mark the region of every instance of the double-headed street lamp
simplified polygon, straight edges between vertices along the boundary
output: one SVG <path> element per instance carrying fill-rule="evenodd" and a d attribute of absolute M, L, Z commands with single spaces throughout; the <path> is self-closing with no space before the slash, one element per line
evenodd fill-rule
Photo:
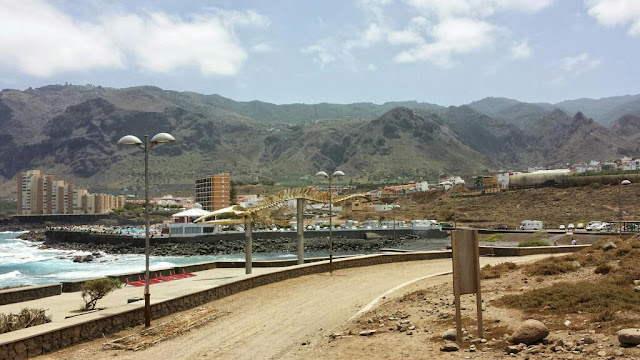
<path fill-rule="evenodd" d="M 628 180 L 622 180 L 619 184 L 619 192 L 618 196 L 619 204 L 619 223 L 620 221 L 619 230 L 619 234 L 621 234 L 623 225 L 623 214 L 622 209 L 621 190 L 622 186 L 631 184 L 632 183 Z"/>
<path fill-rule="evenodd" d="M 396 209 L 400 208 L 400 206 L 396 204 L 392 204 L 394 205 L 391 205 L 393 217 L 393 235 L 394 241 L 396 238 Z"/>
<path fill-rule="evenodd" d="M 332 261 L 333 257 L 332 244 L 332 209 L 333 199 L 332 182 L 333 178 L 345 176 L 344 172 L 338 170 L 334 172 L 334 173 L 330 175 L 326 172 L 322 171 L 316 173 L 316 176 L 320 176 L 329 179 L 329 191 L 330 195 L 329 208 L 329 226 L 330 230 L 329 237 L 329 242 L 330 248 L 329 247 L 330 272 L 331 276 L 332 274 L 333 266 Z"/>
<path fill-rule="evenodd" d="M 149 277 L 149 259 L 150 255 L 149 246 L 149 193 L 148 195 L 149 180 L 148 159 L 150 150 L 157 145 L 162 143 L 175 142 L 175 138 L 171 135 L 167 133 L 157 133 L 151 140 L 149 144 L 148 135 L 144 135 L 144 144 L 137 136 L 129 135 L 123 137 L 118 141 L 118 145 L 134 145 L 144 149 L 145 181 L 145 288 L 144 292 L 145 304 L 145 327 L 150 327 L 150 317 L 151 319 L 150 306 Z"/>

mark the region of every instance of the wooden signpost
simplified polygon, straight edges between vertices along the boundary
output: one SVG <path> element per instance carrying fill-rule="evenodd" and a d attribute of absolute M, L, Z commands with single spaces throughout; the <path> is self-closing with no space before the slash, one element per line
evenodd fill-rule
<path fill-rule="evenodd" d="M 459 343 L 462 339 L 461 310 L 460 296 L 466 294 L 476 293 L 478 329 L 478 337 L 483 339 L 482 306 L 480 276 L 478 230 L 464 229 L 452 231 L 452 251 L 453 273 L 454 299 L 455 298 L 457 340 Z"/>

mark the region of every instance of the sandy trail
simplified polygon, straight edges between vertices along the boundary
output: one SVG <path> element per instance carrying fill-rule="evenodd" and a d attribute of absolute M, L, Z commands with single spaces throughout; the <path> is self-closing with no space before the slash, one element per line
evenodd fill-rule
<path fill-rule="evenodd" d="M 342 270 L 335 272 L 333 276 L 322 274 L 306 276 L 260 287 L 224 298 L 204 305 L 209 308 L 229 311 L 230 313 L 194 331 L 139 352 L 128 352 L 120 350 L 101 350 L 102 340 L 82 344 L 41 357 L 47 359 L 111 359 L 115 357 L 130 359 L 192 359 L 209 357 L 219 359 L 252 359 L 297 358 L 296 353 L 321 342 L 322 338 L 330 335 L 342 324 L 380 295 L 399 285 L 414 279 L 451 270 L 451 259 L 407 262 Z M 481 264 L 540 259 L 548 254 L 514 258 L 481 258 Z M 397 296 L 413 289 L 412 285 L 388 295 Z M 437 277 L 443 281 L 450 279 L 450 275 Z M 156 320 L 157 325 L 164 320 Z"/>

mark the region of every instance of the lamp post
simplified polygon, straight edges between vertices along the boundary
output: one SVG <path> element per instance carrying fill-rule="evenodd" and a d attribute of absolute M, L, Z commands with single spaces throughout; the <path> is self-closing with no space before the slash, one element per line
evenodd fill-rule
<path fill-rule="evenodd" d="M 619 194 L 618 198 L 619 202 L 619 229 L 619 234 L 621 234 L 623 225 L 622 203 L 621 196 L 621 189 L 623 185 L 629 185 L 631 182 L 628 180 L 622 180 L 619 185 Z"/>
<path fill-rule="evenodd" d="M 329 208 L 329 226 L 330 230 L 329 237 L 329 246 L 330 244 L 329 253 L 329 258 L 330 274 L 332 275 L 333 266 L 332 261 L 333 257 L 332 242 L 333 241 L 332 234 L 332 207 L 333 199 L 332 182 L 333 178 L 345 176 L 344 172 L 337 170 L 330 175 L 326 172 L 322 171 L 316 173 L 316 176 L 326 177 L 329 181 L 329 191 L 330 195 Z"/>
<path fill-rule="evenodd" d="M 127 135 L 123 137 L 118 141 L 118 145 L 132 145 L 140 147 L 144 150 L 145 182 L 145 288 L 144 292 L 145 304 L 145 326 L 146 328 L 150 327 L 150 317 L 151 319 L 150 306 L 149 277 L 149 261 L 150 253 L 149 248 L 150 244 L 149 237 L 149 195 L 148 191 L 149 183 L 149 177 L 148 160 L 150 150 L 158 144 L 176 141 L 174 137 L 167 133 L 158 133 L 152 138 L 149 144 L 148 135 L 144 135 L 144 144 L 138 137 L 131 135 Z"/>
<path fill-rule="evenodd" d="M 454 229 L 457 229 L 457 225 L 456 206 L 455 185 L 453 182 L 448 181 L 443 183 L 443 185 L 447 186 L 451 186 L 452 195 L 453 199 L 453 215 Z"/>
<path fill-rule="evenodd" d="M 395 204 L 392 205 L 393 221 L 393 235 L 394 241 L 396 238 L 396 214 L 395 210 L 400 207 L 399 205 Z"/>

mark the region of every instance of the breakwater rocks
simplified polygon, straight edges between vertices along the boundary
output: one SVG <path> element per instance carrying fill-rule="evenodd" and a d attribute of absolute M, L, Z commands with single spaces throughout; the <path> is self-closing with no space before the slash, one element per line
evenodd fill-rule
<path fill-rule="evenodd" d="M 154 244 L 152 239 L 151 255 L 158 256 L 186 256 L 243 253 L 245 244 L 244 240 L 226 240 L 217 242 L 165 243 Z M 403 235 L 396 238 L 364 239 L 352 239 L 341 237 L 333 237 L 333 251 L 338 252 L 350 252 L 365 253 L 376 252 L 383 248 L 393 247 L 414 248 L 428 241 L 414 235 Z M 75 250 L 91 252 L 101 251 L 112 254 L 144 254 L 144 247 L 129 243 L 107 244 L 65 242 L 43 245 L 47 247 L 66 250 Z M 266 252 L 270 253 L 285 252 L 296 253 L 296 240 L 288 238 L 277 238 L 273 239 L 253 239 L 253 253 L 259 253 Z M 329 242 L 327 237 L 318 237 L 314 238 L 305 238 L 304 247 L 306 252 L 324 252 L 329 250 Z"/>

